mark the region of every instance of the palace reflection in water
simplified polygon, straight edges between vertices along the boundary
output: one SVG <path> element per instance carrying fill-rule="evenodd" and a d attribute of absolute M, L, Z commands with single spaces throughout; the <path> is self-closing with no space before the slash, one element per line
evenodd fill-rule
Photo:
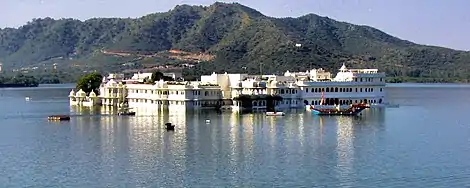
<path fill-rule="evenodd" d="M 138 109 L 136 117 L 123 117 L 111 115 L 116 111 L 105 107 L 92 110 L 72 108 L 71 112 L 78 115 L 72 119 L 72 127 L 77 132 L 76 139 L 92 139 L 95 146 L 82 146 L 91 150 L 99 150 L 100 164 L 104 182 L 120 181 L 117 176 L 108 174 L 119 173 L 139 181 L 152 182 L 157 178 L 161 183 L 157 186 L 187 186 L 191 185 L 212 186 L 220 185 L 257 186 L 287 185 L 294 186 L 315 182 L 340 182 L 342 186 L 352 186 L 355 178 L 354 164 L 357 157 L 356 150 L 369 150 L 374 148 L 362 148 L 355 147 L 357 141 L 361 145 L 371 145 L 384 128 L 385 113 L 383 109 L 371 109 L 365 112 L 362 117 L 319 117 L 303 111 L 288 111 L 284 117 L 266 117 L 263 113 L 241 114 L 234 112 L 215 113 L 211 111 L 187 112 L 169 111 L 165 112 L 148 109 Z M 167 121 L 177 125 L 175 132 L 167 132 L 163 126 Z M 328 172 L 330 176 L 312 174 L 312 172 Z M 129 182 L 129 184 L 142 184 L 142 182 Z"/>

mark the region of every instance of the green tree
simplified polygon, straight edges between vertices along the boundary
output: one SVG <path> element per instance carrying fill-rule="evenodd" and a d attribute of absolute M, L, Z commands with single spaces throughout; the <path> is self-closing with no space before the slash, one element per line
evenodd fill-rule
<path fill-rule="evenodd" d="M 77 90 L 81 89 L 88 94 L 92 91 L 93 91 L 97 94 L 99 94 L 99 88 L 102 81 L 103 76 L 98 73 L 94 72 L 95 73 L 92 73 L 85 75 L 78 80 L 76 86 Z"/>
<path fill-rule="evenodd" d="M 153 84 L 155 82 L 163 79 L 165 81 L 173 81 L 175 80 L 171 77 L 165 76 L 162 72 L 156 71 L 154 72 L 153 72 L 151 77 L 150 80 Z"/>

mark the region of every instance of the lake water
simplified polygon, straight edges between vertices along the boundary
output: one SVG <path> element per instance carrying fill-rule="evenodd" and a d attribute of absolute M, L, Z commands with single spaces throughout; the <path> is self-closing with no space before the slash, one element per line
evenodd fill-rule
<path fill-rule="evenodd" d="M 247 114 L 204 112 L 188 113 L 174 112 L 168 113 L 142 112 L 135 117 L 91 116 L 89 111 L 69 108 L 67 96 L 72 85 L 52 85 L 35 88 L 0 89 L 0 187 L 304 187 L 470 187 L 470 124 L 467 117 L 470 111 L 470 86 L 463 85 L 394 84 L 387 88 L 390 103 L 401 104 L 399 108 L 367 109 L 361 117 L 318 117 L 302 110 L 290 111 L 283 117 L 267 117 L 262 114 Z M 78 114 L 68 122 L 47 122 L 47 115 L 65 113 Z M 166 121 L 177 124 L 176 132 L 166 132 L 162 126 Z M 25 97 L 31 97 L 31 101 L 25 101 Z M 206 125 L 206 119 L 212 120 Z"/>

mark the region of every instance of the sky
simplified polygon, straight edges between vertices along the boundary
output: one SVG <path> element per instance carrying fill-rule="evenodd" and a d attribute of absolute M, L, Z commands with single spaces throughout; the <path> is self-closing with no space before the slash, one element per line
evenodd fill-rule
<path fill-rule="evenodd" d="M 268 16 L 277 17 L 296 17 L 310 13 L 326 16 L 330 18 L 355 24 L 372 26 L 394 36 L 420 44 L 440 46 L 462 50 L 470 50 L 470 11 L 465 10 L 470 6 L 470 0 L 247 0 L 229 1 L 219 0 L 219 2 L 237 2 L 255 9 Z M 55 18 L 74 18 L 83 20 L 95 17 L 139 17 L 151 13 L 168 11 L 178 4 L 209 5 L 215 2 L 210 0 L 91 0 L 0 0 L 0 28 L 21 26 L 34 18 L 50 17 Z"/>

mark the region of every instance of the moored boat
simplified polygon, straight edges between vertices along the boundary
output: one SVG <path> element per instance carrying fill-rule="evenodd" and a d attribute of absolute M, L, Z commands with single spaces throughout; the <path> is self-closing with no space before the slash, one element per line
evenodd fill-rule
<path fill-rule="evenodd" d="M 170 123 L 166 123 L 165 126 L 166 126 L 166 130 L 174 130 L 175 129 L 175 125 L 173 125 Z"/>
<path fill-rule="evenodd" d="M 135 116 L 136 112 L 119 112 L 118 115 L 121 116 Z"/>
<path fill-rule="evenodd" d="M 135 116 L 136 112 L 132 111 L 129 110 L 132 108 L 121 108 L 119 112 L 118 113 L 119 116 Z"/>
<path fill-rule="evenodd" d="M 357 115 L 363 111 L 364 109 L 368 108 L 368 106 L 364 104 L 352 104 L 354 105 L 351 105 L 347 108 L 342 108 L 339 106 L 336 107 L 338 108 L 316 108 L 313 106 L 311 106 L 311 110 L 313 114 L 320 115 L 337 115 L 352 116 Z"/>
<path fill-rule="evenodd" d="M 266 116 L 283 116 L 286 114 L 283 112 L 266 112 Z"/>
<path fill-rule="evenodd" d="M 50 115 L 52 116 L 48 116 L 48 120 L 61 121 L 68 121 L 70 120 L 70 116 L 66 115 Z"/>

